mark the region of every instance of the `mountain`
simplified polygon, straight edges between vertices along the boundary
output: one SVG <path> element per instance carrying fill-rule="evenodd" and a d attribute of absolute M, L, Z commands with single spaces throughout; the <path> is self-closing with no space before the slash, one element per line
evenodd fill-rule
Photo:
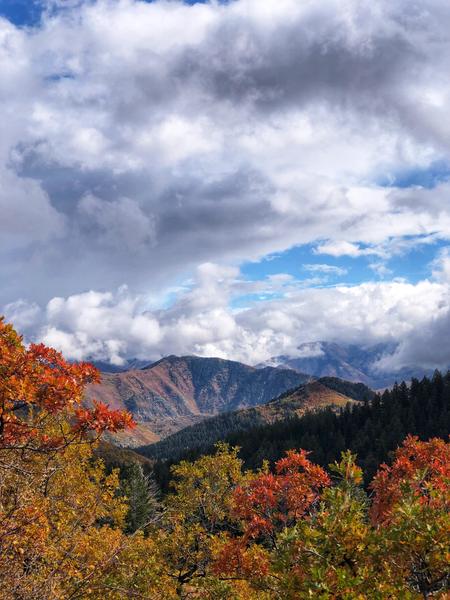
<path fill-rule="evenodd" d="M 101 384 L 87 387 L 87 403 L 95 399 L 105 402 L 113 408 L 130 410 L 138 425 L 137 429 L 114 436 L 115 443 L 131 446 L 151 443 L 178 430 L 216 414 L 265 403 L 284 392 L 310 380 L 309 376 L 291 369 L 269 367 L 257 368 L 237 362 L 214 358 L 205 358 L 193 356 L 170 356 L 143 368 L 114 373 L 102 373 Z"/>
<path fill-rule="evenodd" d="M 116 365 L 112 363 L 105 361 L 92 360 L 86 359 L 90 362 L 99 370 L 106 373 L 115 373 L 124 372 L 130 370 L 142 369 L 151 365 L 153 361 L 134 358 L 126 360 L 122 365 Z"/>
<path fill-rule="evenodd" d="M 258 469 L 265 459 L 271 464 L 283 457 L 287 450 L 302 448 L 311 452 L 311 460 L 325 467 L 339 458 L 342 451 L 348 448 L 357 455 L 357 462 L 364 470 L 366 484 L 370 481 L 380 464 L 389 460 L 391 452 L 410 434 L 425 440 L 438 436 L 446 440 L 450 433 L 450 371 L 444 375 L 436 371 L 431 379 L 427 377 L 419 380 L 413 378 L 409 386 L 404 382 L 376 395 L 368 402 L 354 402 L 338 410 L 333 406 L 311 410 L 301 415 L 301 411 L 270 422 L 257 422 L 254 417 L 243 423 L 227 421 L 222 429 L 218 425 L 224 417 L 229 419 L 232 415 L 224 415 L 200 424 L 204 429 L 200 431 L 198 426 L 183 431 L 152 446 L 135 449 L 150 459 L 161 458 L 154 463 L 154 473 L 162 490 L 167 491 L 170 478 L 170 465 L 184 459 L 191 461 L 204 454 L 212 453 L 214 442 L 218 439 L 240 448 L 239 454 L 247 468 Z M 209 435 L 210 444 L 202 443 L 202 435 Z M 211 435 L 211 431 L 218 432 L 216 438 Z M 283 400 L 289 400 L 288 393 Z"/>
<path fill-rule="evenodd" d="M 306 343 L 299 346 L 295 357 L 283 355 L 274 357 L 261 366 L 276 366 L 293 369 L 318 377 L 330 376 L 356 382 L 361 382 L 374 389 L 379 389 L 391 386 L 397 381 L 409 380 L 413 377 L 419 377 L 430 374 L 428 370 L 413 367 L 391 372 L 380 371 L 376 366 L 377 361 L 383 356 L 390 354 L 396 349 L 394 344 L 379 344 L 369 347 L 357 345 L 342 345 L 335 343 L 320 341 L 321 342 Z"/>
<path fill-rule="evenodd" d="M 309 411 L 315 411 L 325 407 L 342 407 L 350 403 L 363 400 L 367 401 L 373 398 L 374 394 L 371 390 L 362 384 L 357 384 L 332 378 L 326 378 L 313 381 L 301 385 L 295 389 L 285 393 L 265 404 L 228 413 L 218 415 L 186 428 L 171 435 L 156 444 L 138 448 L 137 451 L 150 458 L 175 460 L 188 449 L 206 449 L 219 440 L 233 433 L 246 431 L 255 427 L 273 423 L 302 415 Z"/>

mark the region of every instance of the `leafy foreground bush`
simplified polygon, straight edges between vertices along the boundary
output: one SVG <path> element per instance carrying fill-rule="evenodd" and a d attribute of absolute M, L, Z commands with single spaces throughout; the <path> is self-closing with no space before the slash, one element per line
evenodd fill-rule
<path fill-rule="evenodd" d="M 191 598 L 196 599 L 296 599 L 301 598 L 338 599 L 447 597 L 450 559 L 449 510 L 450 446 L 440 438 L 424 442 L 409 436 L 395 454 L 392 466 L 381 466 L 371 485 L 370 499 L 361 487 L 362 473 L 350 451 L 343 453 L 341 461 L 330 467 L 330 473 L 309 461 L 307 451 L 291 451 L 277 462 L 273 474 L 266 465 L 256 472 L 244 471 L 236 449 L 220 444 L 213 456 L 203 456 L 193 463 L 183 462 L 173 467 L 173 492 L 156 508 L 154 493 L 146 494 L 145 478 L 133 468 L 125 486 L 120 486 L 117 471 L 107 476 L 102 462 L 93 459 L 93 450 L 102 431 L 132 426 L 130 417 L 99 404 L 90 410 L 80 406 L 84 385 L 99 377 L 94 368 L 86 364 L 70 365 L 56 352 L 41 345 L 26 348 L 12 327 L 0 320 L 0 599 L 5 600 L 94 600 Z"/>

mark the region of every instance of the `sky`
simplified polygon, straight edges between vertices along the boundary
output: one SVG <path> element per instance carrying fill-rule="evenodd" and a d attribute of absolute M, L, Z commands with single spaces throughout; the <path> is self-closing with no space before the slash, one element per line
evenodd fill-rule
<path fill-rule="evenodd" d="M 132 357 L 155 359 L 168 354 L 218 356 L 255 364 L 281 354 L 295 355 L 302 343 L 320 340 L 367 346 L 385 342 L 397 348 L 384 356 L 379 368 L 399 369 L 405 366 L 442 367 L 450 366 L 450 119 L 450 15 L 447 0 L 249 0 L 190 2 L 175 0 L 0 0 L 0 312 L 30 340 L 54 345 L 69 358 L 105 360 L 120 364 Z"/>

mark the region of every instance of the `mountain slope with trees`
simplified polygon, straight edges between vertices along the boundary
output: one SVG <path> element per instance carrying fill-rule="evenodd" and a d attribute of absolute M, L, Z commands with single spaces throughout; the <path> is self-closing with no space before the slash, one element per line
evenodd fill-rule
<path fill-rule="evenodd" d="M 329 408 L 299 416 L 291 414 L 288 418 L 268 424 L 262 424 L 229 433 L 219 438 L 232 445 L 240 447 L 240 455 L 249 468 L 259 468 L 265 459 L 272 464 L 291 449 L 302 448 L 311 451 L 311 458 L 323 467 L 338 459 L 343 450 L 348 449 L 357 454 L 359 463 L 364 469 L 367 482 L 371 479 L 379 465 L 389 459 L 389 453 L 395 449 L 408 434 L 418 435 L 421 440 L 436 436 L 447 439 L 450 433 L 450 372 L 444 375 L 436 371 L 432 378 L 413 379 L 409 387 L 404 382 L 381 394 L 376 394 L 372 401 L 349 404 L 338 410 Z M 204 453 L 213 450 L 211 445 L 208 449 L 201 440 L 191 435 L 190 447 L 181 452 L 179 444 L 172 459 L 156 462 L 155 469 L 161 486 L 167 490 L 170 464 L 184 458 L 192 460 Z M 143 453 L 151 455 L 151 446 L 143 449 Z M 229 418 L 230 428 L 235 422 L 231 414 Z"/>
<path fill-rule="evenodd" d="M 326 469 L 312 461 L 312 457 L 303 449 L 289 450 L 270 467 L 267 462 L 258 470 L 245 469 L 237 449 L 220 442 L 212 454 L 199 457 L 195 462 L 182 461 L 171 469 L 171 492 L 160 498 L 152 478 L 145 474 L 147 462 L 128 450 L 120 450 L 116 460 L 121 472 L 110 471 L 95 457 L 112 449 L 98 447 L 101 433 L 134 426 L 130 414 L 112 410 L 99 402 L 90 409 L 82 405 L 84 386 L 98 378 L 98 372 L 88 363 L 70 364 L 56 351 L 41 344 L 26 347 L 18 334 L 0 319 L 0 595 L 3 600 L 120 600 L 127 598 L 176 600 L 194 598 L 209 600 L 299 600 L 310 598 L 360 598 L 417 600 L 432 597 L 445 600 L 449 593 L 450 517 L 450 443 L 436 437 L 424 442 L 410 435 L 404 439 L 387 464 L 378 467 L 367 494 L 362 485 L 363 473 L 352 452 L 343 451 L 337 461 Z M 424 436 L 435 427 L 445 431 L 450 377 L 436 374 L 431 381 L 396 388 L 389 400 L 391 422 L 407 423 L 401 415 L 410 415 L 409 426 L 421 418 Z M 377 398 L 371 403 L 355 403 L 349 414 L 368 417 L 362 409 L 385 410 Z"/>
<path fill-rule="evenodd" d="M 367 400 L 373 397 L 374 393 L 364 385 L 347 382 L 334 378 L 325 378 L 304 384 L 283 394 L 267 403 L 259 406 L 221 414 L 181 430 L 155 444 L 137 448 L 137 451 L 148 457 L 160 459 L 167 458 L 175 460 L 189 448 L 206 449 L 219 440 L 224 439 L 228 435 L 251 430 L 258 426 L 261 426 L 304 414 L 308 411 L 316 411 L 328 406 L 338 408 L 355 401 Z"/>
<path fill-rule="evenodd" d="M 117 373 L 102 373 L 100 385 L 88 386 L 86 397 L 88 403 L 98 399 L 116 409 L 129 410 L 138 425 L 132 432 L 125 432 L 114 438 L 117 443 L 130 446 L 152 442 L 171 433 L 216 414 L 265 403 L 280 394 L 309 380 L 309 376 L 293 370 L 269 367 L 258 369 L 238 362 L 219 359 L 190 356 L 181 357 L 169 356 L 145 368 Z"/>

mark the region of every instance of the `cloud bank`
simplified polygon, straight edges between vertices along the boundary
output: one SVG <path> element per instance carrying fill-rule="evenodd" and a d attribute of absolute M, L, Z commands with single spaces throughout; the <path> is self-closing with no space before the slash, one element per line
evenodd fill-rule
<path fill-rule="evenodd" d="M 193 353 L 204 356 L 218 356 L 255 364 L 279 354 L 298 355 L 298 345 L 313 340 L 323 340 L 370 345 L 382 342 L 401 342 L 395 354 L 384 358 L 377 366 L 382 370 L 396 370 L 404 366 L 419 365 L 428 367 L 446 366 L 449 348 L 444 342 L 435 350 L 431 341 L 450 325 L 450 301 L 447 282 L 440 279 L 412 284 L 400 281 L 364 284 L 352 287 L 345 286 L 314 288 L 303 288 L 289 276 L 270 278 L 264 281 L 251 282 L 240 279 L 238 270 L 208 263 L 200 266 L 189 288 L 178 290 L 170 307 L 163 309 L 145 309 L 151 302 L 150 298 L 132 296 L 126 287 L 114 293 L 91 292 L 52 299 L 44 309 L 21 302 L 9 304 L 6 314 L 25 331 L 60 349 L 69 358 L 107 360 L 120 366 L 126 356 L 154 360 L 171 353 L 183 355 Z M 256 301 L 248 308 L 237 310 L 229 309 L 230 300 L 244 293 L 258 294 L 270 299 Z"/>
<path fill-rule="evenodd" d="M 0 142 L 0 307 L 25 327 L 28 336 L 55 344 L 72 357 L 106 357 L 118 363 L 125 356 L 156 356 L 166 353 L 216 354 L 253 362 L 295 348 L 299 342 L 320 339 L 367 342 L 395 338 L 402 343 L 394 361 L 450 362 L 450 348 L 436 351 L 435 337 L 447 326 L 448 280 L 428 278 L 412 283 L 391 280 L 387 260 L 424 244 L 446 244 L 450 238 L 449 127 L 450 14 L 445 0 L 430 0 L 426 7 L 401 0 L 263 0 L 240 0 L 190 5 L 177 1 L 100 0 L 85 2 L 48 2 L 39 25 L 22 29 L 0 18 L 0 106 L 4 120 Z M 307 243 L 323 261 L 309 268 L 310 288 L 300 281 L 245 281 L 238 272 L 239 264 Z M 345 265 L 326 270 L 328 258 L 366 259 L 373 266 L 374 280 L 354 286 L 311 288 L 326 276 L 345 276 Z M 438 172 L 431 187 L 413 183 L 415 173 Z M 231 301 L 240 294 L 260 298 L 237 311 Z M 422 332 L 426 332 L 430 356 L 420 351 Z M 191 277 L 187 290 L 169 292 Z"/>

